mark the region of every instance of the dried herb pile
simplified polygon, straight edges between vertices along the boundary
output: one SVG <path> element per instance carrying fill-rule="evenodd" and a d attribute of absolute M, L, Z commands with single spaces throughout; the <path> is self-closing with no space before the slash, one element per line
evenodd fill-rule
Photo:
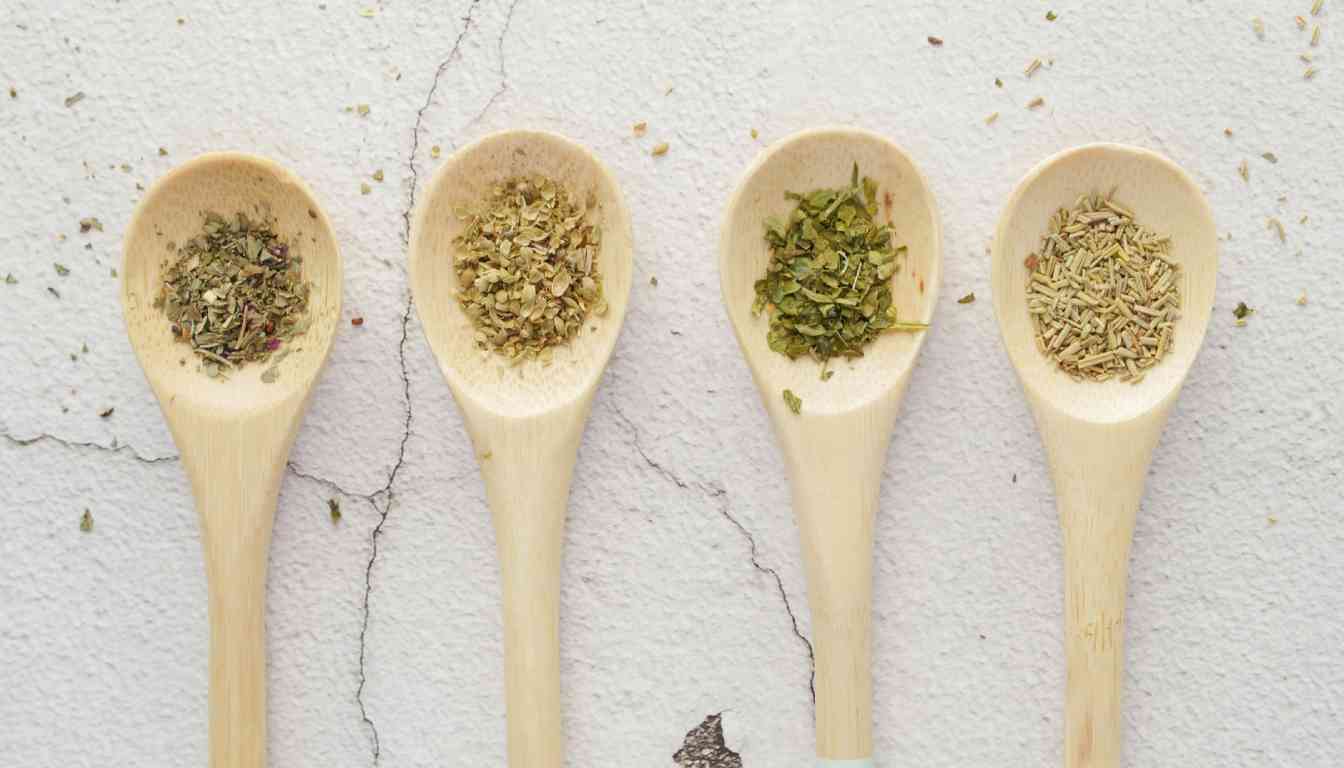
<path fill-rule="evenodd" d="M 529 358 L 549 362 L 553 347 L 576 337 L 589 315 L 603 316 L 607 310 L 598 263 L 601 246 L 601 229 L 586 218 L 596 206 L 596 197 L 590 194 L 584 206 L 571 199 L 569 191 L 549 178 L 537 177 L 511 179 L 493 188 L 476 210 L 462 214 L 464 229 L 455 240 L 454 266 L 458 281 L 460 305 L 476 327 L 475 341 L 480 349 L 496 351 L 515 364 Z"/>
<path fill-rule="evenodd" d="M 165 312 L 175 337 L 185 342 L 205 361 L 204 370 L 211 377 L 248 363 L 266 361 L 282 344 L 307 330 L 310 285 L 302 279 L 302 262 L 265 222 L 254 222 L 241 213 L 231 221 L 215 214 L 207 214 L 203 231 L 179 249 L 177 260 L 166 268 L 162 288 L 154 304 Z"/>
<path fill-rule="evenodd" d="M 855 163 L 848 188 L 814 190 L 808 194 L 786 193 L 786 198 L 799 203 L 785 222 L 773 217 L 765 224 L 765 235 L 771 254 L 765 277 L 756 282 L 753 315 L 767 309 L 770 316 L 768 342 L 771 349 L 794 359 L 808 354 L 823 364 L 833 357 L 857 358 L 863 356 L 863 349 L 884 331 L 915 331 L 927 328 L 926 324 L 899 322 L 889 283 L 907 249 L 895 246 L 893 227 L 874 220 L 878 209 L 877 184 L 872 178 L 861 177 Z"/>
<path fill-rule="evenodd" d="M 1069 375 L 1080 380 L 1105 381 L 1112 378 L 1135 383 L 1171 350 L 1175 325 L 1181 305 L 1179 266 L 1170 259 L 1170 239 L 1137 224 L 1128 210 L 1102 195 L 1083 195 L 1071 209 L 1061 208 L 1052 216 L 1047 234 L 1042 239 L 1040 253 L 1028 256 L 1027 306 L 1035 327 L 1037 348 Z"/>

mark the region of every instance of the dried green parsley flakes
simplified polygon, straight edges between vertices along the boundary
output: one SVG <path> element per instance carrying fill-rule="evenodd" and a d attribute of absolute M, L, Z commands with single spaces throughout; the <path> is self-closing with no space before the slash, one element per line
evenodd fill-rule
<path fill-rule="evenodd" d="M 251 362 L 265 361 L 285 342 L 306 331 L 309 324 L 308 311 L 310 284 L 303 280 L 301 259 L 279 238 L 268 223 L 253 221 L 240 212 L 232 221 L 215 214 L 206 214 L 203 231 L 180 248 L 175 262 L 166 266 L 161 291 L 154 304 L 164 311 L 174 337 L 189 344 L 204 361 L 204 372 L 213 378 L 223 371 Z"/>
<path fill-rule="evenodd" d="M 768 309 L 770 316 L 768 342 L 771 349 L 794 359 L 806 354 L 823 363 L 833 357 L 857 358 L 863 356 L 863 349 L 884 331 L 914 331 L 926 329 L 925 323 L 900 323 L 891 295 L 890 278 L 897 272 L 907 248 L 895 246 L 893 226 L 875 221 L 878 209 L 877 182 L 861 176 L 855 163 L 848 188 L 820 189 L 804 194 L 788 192 L 785 197 L 798 203 L 786 222 L 773 217 L 765 223 L 765 235 L 771 254 L 765 277 L 756 282 L 753 315 Z"/>
<path fill-rule="evenodd" d="M 495 186 L 474 211 L 459 213 L 464 223 L 462 232 L 454 240 L 459 303 L 476 328 L 475 341 L 479 349 L 492 350 L 516 364 L 528 358 L 549 362 L 552 347 L 572 341 L 590 315 L 603 316 L 607 310 L 599 270 L 602 230 L 588 219 L 598 203 L 591 193 L 583 205 L 572 199 L 568 189 L 548 178 L 535 176 L 511 179 Z"/>

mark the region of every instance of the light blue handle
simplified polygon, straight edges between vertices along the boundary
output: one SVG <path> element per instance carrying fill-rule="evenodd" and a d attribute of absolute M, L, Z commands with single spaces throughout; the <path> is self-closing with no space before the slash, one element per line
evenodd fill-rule
<path fill-rule="evenodd" d="M 833 760 L 822 758 L 818 758 L 817 768 L 874 768 L 874 763 L 872 758 L 848 760 Z"/>

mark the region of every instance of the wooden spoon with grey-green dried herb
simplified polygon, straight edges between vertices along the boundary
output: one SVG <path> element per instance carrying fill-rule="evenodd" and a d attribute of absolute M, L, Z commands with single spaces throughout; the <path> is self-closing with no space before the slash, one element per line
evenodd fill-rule
<path fill-rule="evenodd" d="M 129 338 L 179 449 L 195 497 L 206 569 L 210 618 L 209 765 L 213 768 L 258 768 L 266 763 L 266 674 L 265 609 L 268 550 L 281 478 L 308 399 L 330 349 L 341 307 L 342 266 L 331 224 L 302 180 L 271 161 L 238 152 L 202 155 L 170 171 L 149 189 L 128 225 L 124 241 L 121 296 Z"/>
<path fill-rule="evenodd" d="M 560 705 L 559 612 L 561 549 L 571 475 L 591 403 L 623 322 L 632 279 L 632 235 L 629 215 L 615 178 L 590 151 L 556 134 L 530 131 L 509 131 L 488 136 L 455 152 L 439 169 L 417 205 L 410 236 L 410 282 L 422 324 L 476 449 L 494 523 L 501 572 L 509 764 L 515 768 L 559 768 L 564 760 Z"/>
<path fill-rule="evenodd" d="M 817 753 L 823 765 L 872 766 L 871 620 L 873 535 L 881 474 L 899 406 L 924 339 L 940 283 L 941 239 L 936 203 L 918 168 L 898 146 L 876 134 L 845 127 L 800 132 L 765 151 L 748 168 L 725 209 L 720 237 L 719 264 L 723 301 L 784 454 L 803 550 L 814 643 Z"/>

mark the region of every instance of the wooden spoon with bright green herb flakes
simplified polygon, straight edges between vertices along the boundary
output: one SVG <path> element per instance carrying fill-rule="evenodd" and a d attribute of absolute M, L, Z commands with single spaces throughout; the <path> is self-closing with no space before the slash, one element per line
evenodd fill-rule
<path fill-rule="evenodd" d="M 1064 643 L 1067 656 L 1065 764 L 1069 768 L 1117 768 L 1120 764 L 1124 621 L 1130 544 L 1149 464 L 1171 408 L 1201 345 L 1213 304 L 1217 261 L 1217 237 L 1212 213 L 1201 191 L 1179 166 L 1152 151 L 1115 144 L 1096 144 L 1068 150 L 1048 159 L 1026 174 L 1003 207 L 992 251 L 994 305 L 1003 339 L 1041 433 L 1056 490 L 1065 565 Z M 1056 318 L 1113 318 L 1110 336 L 1144 326 L 1146 335 L 1169 335 L 1171 349 L 1135 383 L 1117 375 L 1103 382 L 1068 374 L 1038 347 L 1037 326 L 1030 313 L 1030 284 L 1041 239 L 1059 208 L 1070 208 L 1085 195 L 1105 195 L 1113 189 L 1118 212 L 1170 241 L 1160 252 L 1180 269 L 1171 272 L 1179 288 L 1180 314 L 1172 328 L 1157 328 L 1169 318 L 1164 262 L 1151 261 L 1145 279 L 1132 277 L 1118 295 L 1098 265 L 1107 253 L 1081 253 L 1071 242 L 1067 247 L 1074 280 L 1062 275 L 1052 283 L 1061 301 L 1093 302 L 1095 309 L 1078 313 L 1066 305 L 1049 307 Z M 1123 215 L 1109 226 L 1127 230 Z M 1111 348 L 1124 348 L 1126 343 L 1108 339 Z"/>
<path fill-rule="evenodd" d="M 872 766 L 871 606 L 873 537 L 880 479 L 897 413 L 933 313 L 941 275 L 941 234 L 935 200 L 919 170 L 900 148 L 881 136 L 852 128 L 828 128 L 797 133 L 763 152 L 746 171 L 724 212 L 719 245 L 719 264 L 723 301 L 784 453 L 803 548 L 816 666 L 816 738 L 820 766 Z M 787 285 L 766 277 L 773 247 L 796 248 L 800 237 L 815 259 L 785 253 L 794 272 Z M 827 230 L 829 247 L 815 249 L 813 233 L 794 235 L 789 219 L 800 202 L 822 220 L 805 226 Z M 867 222 L 870 204 L 874 227 L 892 226 L 890 240 Z M 795 306 L 784 304 L 800 294 L 807 300 Z M 763 279 L 764 301 L 758 301 L 757 283 Z M 819 338 L 817 332 L 836 335 L 832 342 Z"/>
<path fill-rule="evenodd" d="M 465 146 L 443 162 L 417 204 L 411 229 L 409 262 L 412 291 L 426 336 L 452 392 L 477 453 L 495 528 L 502 592 L 509 765 L 515 768 L 558 768 L 564 763 L 559 664 L 559 595 L 563 532 L 570 483 L 579 445 L 595 392 L 622 326 L 633 276 L 631 220 L 615 178 L 590 151 L 554 133 L 506 130 Z M 499 188 L 521 179 L 542 181 L 500 196 Z M 508 256 L 487 255 L 486 241 L 506 246 Z M 581 215 L 565 207 L 561 198 L 580 202 Z M 583 285 L 582 277 L 598 275 L 602 285 Z M 552 343 L 540 350 L 533 342 L 540 338 Z M 553 331 L 538 322 L 549 317 Z M 582 317 L 581 328 L 568 325 Z"/>
<path fill-rule="evenodd" d="M 238 153 L 203 154 L 169 172 L 149 189 L 129 223 L 124 240 L 121 297 L 130 342 L 163 411 L 191 483 L 199 517 L 206 570 L 210 618 L 209 761 L 210 768 L 262 768 L 266 762 L 266 670 L 265 609 L 268 550 L 278 494 L 287 459 L 309 397 L 330 348 L 342 304 L 342 263 L 329 221 L 303 181 L 269 160 Z M 203 233 L 208 213 L 264 220 L 286 245 L 286 255 L 302 262 L 302 279 L 308 284 L 306 330 L 283 341 L 287 358 L 229 368 L 228 375 L 209 376 L 190 344 L 175 336 L 161 297 L 165 273 L 178 257 L 178 247 Z M 241 326 L 229 330 L 246 337 L 248 329 Z M 183 765 L 201 761 L 183 758 Z"/>

